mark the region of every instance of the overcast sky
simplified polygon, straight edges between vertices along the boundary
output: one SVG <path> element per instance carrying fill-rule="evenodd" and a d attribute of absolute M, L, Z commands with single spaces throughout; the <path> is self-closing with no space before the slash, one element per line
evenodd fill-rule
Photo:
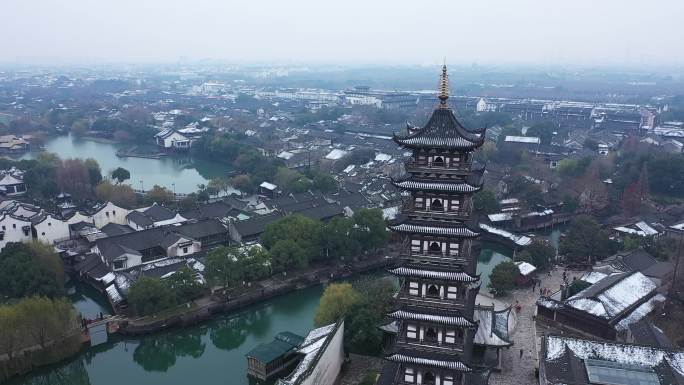
<path fill-rule="evenodd" d="M 446 57 L 449 63 L 514 64 L 633 64 L 641 65 L 684 64 L 684 0 L 458 0 L 436 1 L 414 0 L 252 0 L 244 1 L 222 0 L 0 0 L 0 62 L 26 63 L 159 62 L 173 63 L 183 57 L 189 60 L 213 59 L 238 63 L 434 64 Z"/>

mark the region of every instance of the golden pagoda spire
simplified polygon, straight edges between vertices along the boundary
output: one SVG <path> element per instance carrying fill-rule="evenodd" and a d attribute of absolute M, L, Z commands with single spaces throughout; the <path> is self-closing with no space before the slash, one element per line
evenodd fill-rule
<path fill-rule="evenodd" d="M 449 96 L 449 84 L 448 80 L 447 67 L 444 62 L 442 69 L 442 73 L 440 76 L 439 92 L 440 108 L 448 108 L 447 103 Z"/>

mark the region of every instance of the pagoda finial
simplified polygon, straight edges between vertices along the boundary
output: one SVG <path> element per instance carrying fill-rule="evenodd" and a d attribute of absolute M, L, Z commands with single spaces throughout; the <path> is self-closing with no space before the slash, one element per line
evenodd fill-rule
<path fill-rule="evenodd" d="M 442 73 L 440 76 L 439 92 L 440 108 L 447 108 L 447 101 L 449 97 L 449 87 L 447 69 L 446 63 L 444 63 L 442 69 Z"/>

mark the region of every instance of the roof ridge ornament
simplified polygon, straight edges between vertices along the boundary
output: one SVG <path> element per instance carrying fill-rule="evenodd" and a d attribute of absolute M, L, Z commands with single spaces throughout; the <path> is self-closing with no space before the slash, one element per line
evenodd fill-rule
<path fill-rule="evenodd" d="M 449 97 L 449 86 L 447 68 L 446 64 L 444 62 L 442 69 L 442 74 L 440 75 L 439 92 L 440 108 L 448 108 L 447 101 Z"/>

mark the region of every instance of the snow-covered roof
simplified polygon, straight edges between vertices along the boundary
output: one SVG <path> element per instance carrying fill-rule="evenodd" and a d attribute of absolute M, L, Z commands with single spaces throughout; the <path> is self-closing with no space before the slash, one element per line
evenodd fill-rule
<path fill-rule="evenodd" d="M 506 136 L 505 138 L 505 142 L 529 143 L 534 144 L 539 144 L 541 140 L 537 137 L 533 137 L 513 136 Z"/>
<path fill-rule="evenodd" d="M 475 237 L 479 235 L 479 233 L 473 231 L 466 227 L 443 227 L 403 223 L 395 226 L 388 226 L 393 230 L 403 232 L 407 232 L 425 234 L 433 234 L 449 236 Z"/>
<path fill-rule="evenodd" d="M 532 238 L 526 236 L 514 234 L 505 230 L 496 228 L 485 224 L 479 224 L 480 228 L 492 234 L 498 235 L 502 237 L 506 238 L 512 241 L 516 244 L 520 246 L 524 246 L 528 245 L 532 243 Z"/>
<path fill-rule="evenodd" d="M 625 330 L 632 324 L 639 321 L 645 317 L 653 311 L 657 305 L 665 301 L 665 296 L 658 294 L 653 297 L 639 306 L 626 317 L 619 321 L 614 327 L 618 330 Z"/>
<path fill-rule="evenodd" d="M 510 213 L 496 213 L 494 214 L 490 214 L 489 213 L 488 218 L 491 222 L 495 222 L 506 221 L 512 220 L 514 214 Z"/>
<path fill-rule="evenodd" d="M 509 199 L 504 199 L 498 202 L 502 205 L 517 204 L 519 203 L 519 200 L 516 198 L 507 198 Z"/>
<path fill-rule="evenodd" d="M 293 385 L 299 383 L 302 377 L 319 358 L 320 354 L 325 346 L 328 340 L 334 336 L 339 324 L 331 324 L 310 331 L 301 344 L 298 353 L 303 354 L 303 357 L 297 366 L 288 377 L 278 380 L 277 385 Z"/>
<path fill-rule="evenodd" d="M 260 187 L 265 188 L 265 189 L 273 191 L 273 190 L 277 189 L 277 185 L 267 182 L 262 182 L 260 185 Z"/>
<path fill-rule="evenodd" d="M 282 151 L 276 156 L 281 159 L 288 160 L 292 158 L 295 154 L 291 152 L 287 151 Z"/>
<path fill-rule="evenodd" d="M 388 154 L 380 153 L 376 155 L 374 160 L 379 162 L 388 161 L 392 159 L 392 156 Z"/>
<path fill-rule="evenodd" d="M 653 347 L 609 342 L 586 340 L 560 336 L 548 336 L 546 339 L 546 361 L 554 361 L 562 358 L 565 353 L 567 348 L 578 358 L 583 360 L 590 359 L 597 359 L 624 364 L 654 367 L 659 365 L 664 361 L 681 375 L 684 375 L 684 352 L 673 352 Z"/>
<path fill-rule="evenodd" d="M 607 276 L 608 275 L 600 272 L 589 272 L 579 278 L 581 280 L 588 283 L 593 284 L 599 281 Z"/>
<path fill-rule="evenodd" d="M 684 230 L 684 222 L 676 224 L 670 226 L 670 228 L 677 230 Z"/>
<path fill-rule="evenodd" d="M 438 271 L 405 267 L 399 267 L 388 271 L 391 273 L 398 276 L 402 276 L 422 278 L 439 279 L 451 281 L 468 282 L 474 282 L 480 279 L 476 276 L 472 276 L 464 272 L 452 272 Z"/>
<path fill-rule="evenodd" d="M 415 364 L 425 366 L 437 367 L 445 369 L 454 370 L 464 372 L 469 372 L 472 370 L 462 362 L 457 360 L 442 360 L 410 356 L 402 354 L 394 354 L 386 357 L 386 359 L 393 362 Z"/>
<path fill-rule="evenodd" d="M 634 272 L 626 276 L 602 291 L 596 292 L 595 285 L 601 285 L 601 280 L 571 297 L 567 299 L 567 304 L 576 309 L 587 312 L 593 315 L 607 319 L 615 317 L 656 290 L 656 284 L 640 272 Z"/>
<path fill-rule="evenodd" d="M 403 320 L 408 320 L 421 321 L 453 326 L 466 327 L 474 327 L 476 324 L 462 316 L 453 316 L 429 314 L 422 313 L 403 310 L 398 310 L 387 315 L 390 317 Z"/>
<path fill-rule="evenodd" d="M 536 270 L 536 267 L 529 263 L 524 261 L 517 261 L 519 262 L 515 262 L 515 263 L 518 268 L 521 275 L 526 276 L 530 274 Z"/>
<path fill-rule="evenodd" d="M 355 169 L 356 165 L 352 165 L 354 164 L 348 166 L 342 171 L 347 174 L 351 173 L 354 169 Z"/>
<path fill-rule="evenodd" d="M 342 158 L 343 157 L 348 154 L 348 152 L 340 149 L 334 149 L 328 153 L 325 157 L 325 159 L 333 160 L 337 160 Z"/>

